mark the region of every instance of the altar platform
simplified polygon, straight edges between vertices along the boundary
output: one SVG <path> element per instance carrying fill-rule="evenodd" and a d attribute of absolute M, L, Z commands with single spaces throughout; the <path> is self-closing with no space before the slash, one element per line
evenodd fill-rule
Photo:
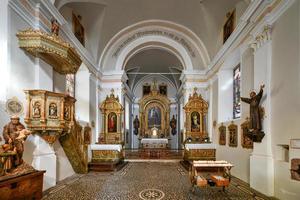
<path fill-rule="evenodd" d="M 143 161 L 147 160 L 152 161 L 163 161 L 161 160 L 170 161 L 177 161 L 177 162 L 183 159 L 183 150 L 176 150 L 166 149 L 162 149 L 156 148 L 158 149 L 139 149 L 129 150 L 125 150 L 125 161 Z"/>
<path fill-rule="evenodd" d="M 123 148 L 121 144 L 93 144 L 95 145 L 91 145 L 92 156 L 92 160 L 89 164 L 89 171 L 117 171 L 119 170 L 127 164 L 124 160 L 124 153 Z"/>

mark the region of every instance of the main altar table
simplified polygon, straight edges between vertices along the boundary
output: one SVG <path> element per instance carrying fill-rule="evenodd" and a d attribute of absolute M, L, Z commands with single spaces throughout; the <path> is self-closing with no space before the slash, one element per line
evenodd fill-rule
<path fill-rule="evenodd" d="M 166 138 L 142 138 L 141 141 L 142 147 L 145 148 L 154 148 L 152 149 L 159 148 L 167 148 L 168 143 L 168 139 Z"/>

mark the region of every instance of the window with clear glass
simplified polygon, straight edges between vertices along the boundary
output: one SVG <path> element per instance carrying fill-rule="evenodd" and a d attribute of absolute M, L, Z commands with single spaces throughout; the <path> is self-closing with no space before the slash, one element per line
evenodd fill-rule
<path fill-rule="evenodd" d="M 66 77 L 66 93 L 71 96 L 74 97 L 75 97 L 75 75 L 73 74 L 67 74 Z"/>
<path fill-rule="evenodd" d="M 241 114 L 241 108 L 240 91 L 240 82 L 241 78 L 240 63 L 238 66 L 234 68 L 233 73 L 233 118 L 235 119 L 240 118 Z"/>

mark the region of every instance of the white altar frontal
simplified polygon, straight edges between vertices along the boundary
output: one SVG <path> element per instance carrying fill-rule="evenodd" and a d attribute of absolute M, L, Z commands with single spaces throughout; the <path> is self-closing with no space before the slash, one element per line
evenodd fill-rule
<path fill-rule="evenodd" d="M 200 160 L 215 160 L 216 158 L 216 146 L 215 144 L 207 143 L 186 143 L 184 147 L 184 159 L 185 161 Z"/>
<path fill-rule="evenodd" d="M 167 148 L 168 144 L 168 139 L 166 138 L 142 138 L 141 141 L 142 147 L 145 148 Z"/>

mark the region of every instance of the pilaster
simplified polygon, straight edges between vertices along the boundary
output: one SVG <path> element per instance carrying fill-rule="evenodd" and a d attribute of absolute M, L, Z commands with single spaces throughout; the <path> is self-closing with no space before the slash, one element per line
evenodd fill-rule
<path fill-rule="evenodd" d="M 271 128 L 270 124 L 271 114 L 271 102 L 270 89 L 271 70 L 272 62 L 271 64 L 272 52 L 271 26 L 267 25 L 266 26 L 262 26 L 260 30 L 255 32 L 253 35 L 254 40 L 251 46 L 254 50 L 254 87 L 257 91 L 260 87 L 260 85 L 265 84 L 264 93 L 261 101 L 261 105 L 265 111 L 265 115 L 263 118 L 263 129 L 265 136 L 261 143 L 254 143 L 253 153 L 250 157 L 250 186 L 259 191 L 269 196 L 273 196 L 274 192 L 274 163 L 272 150 L 271 145 Z"/>

